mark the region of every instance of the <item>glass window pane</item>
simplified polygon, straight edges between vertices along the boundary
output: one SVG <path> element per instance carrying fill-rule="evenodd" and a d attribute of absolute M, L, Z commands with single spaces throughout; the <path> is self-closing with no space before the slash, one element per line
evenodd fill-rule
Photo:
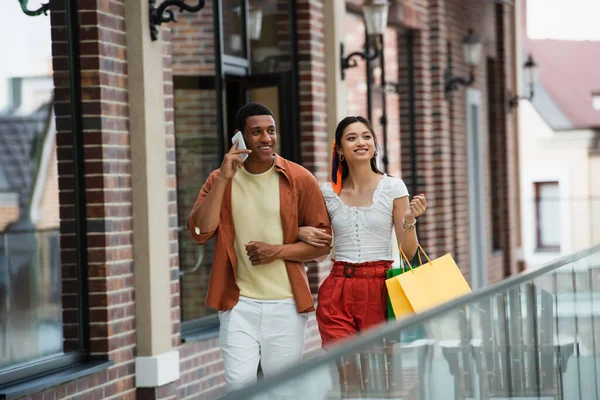
<path fill-rule="evenodd" d="M 245 40 L 242 8 L 245 1 L 235 0 L 223 0 L 222 4 L 223 32 L 223 46 L 224 54 L 237 57 L 244 58 L 246 57 L 246 47 Z"/>
<path fill-rule="evenodd" d="M 275 153 L 281 154 L 281 141 L 286 139 L 281 130 L 279 106 L 279 87 L 264 87 L 262 88 L 255 88 L 248 91 L 248 97 L 250 102 L 257 102 L 265 105 L 273 112 L 277 130 L 277 135 L 278 139 L 275 148 Z"/>
<path fill-rule="evenodd" d="M 34 17 L 26 16 L 17 2 L 4 8 L 6 19 L 1 27 L 2 32 L 19 32 L 0 35 L 0 51 L 11 56 L 4 57 L 0 65 L 0 370 L 79 348 L 77 301 L 73 301 L 68 310 L 63 308 L 63 267 L 76 272 L 76 267 L 61 266 L 61 206 L 72 207 L 68 201 L 60 202 L 59 191 L 57 148 L 70 146 L 70 125 L 63 122 L 70 119 L 71 102 L 68 85 L 67 38 L 64 23 L 65 10 L 53 10 L 55 19 L 44 15 Z M 77 275 L 73 272 L 66 280 L 68 289 L 77 292 Z M 70 337 L 64 337 L 64 324 L 73 324 Z M 55 38 L 56 54 L 52 53 L 51 30 Z M 39 6 L 40 2 L 32 2 L 30 9 Z M 72 194 L 63 198 L 72 202 Z M 69 234 L 65 228 L 63 235 Z"/>
<path fill-rule="evenodd" d="M 556 182 L 548 182 L 546 183 L 537 183 L 538 201 L 538 215 L 539 247 L 558 247 L 560 244 L 560 217 L 559 184 Z"/>
<path fill-rule="evenodd" d="M 180 232 L 179 237 L 179 254 L 181 275 L 181 314 L 184 321 L 200 318 L 216 312 L 204 305 L 214 253 L 215 237 L 203 246 L 198 246 L 192 239 L 186 227 L 187 221 L 202 185 L 212 171 L 218 167 L 218 152 L 216 114 L 216 93 L 213 89 L 191 88 L 176 88 L 174 92 L 175 100 L 175 119 L 178 199 Z"/>
<path fill-rule="evenodd" d="M 251 64 L 253 73 L 265 73 L 289 70 L 292 68 L 291 59 L 291 35 L 290 18 L 289 14 L 291 11 L 290 2 L 286 0 L 249 0 L 248 22 L 250 37 Z"/>

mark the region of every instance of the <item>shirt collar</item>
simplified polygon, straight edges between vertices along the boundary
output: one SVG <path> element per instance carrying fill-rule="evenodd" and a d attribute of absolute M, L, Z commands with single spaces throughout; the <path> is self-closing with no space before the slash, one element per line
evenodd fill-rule
<path fill-rule="evenodd" d="M 290 177 L 288 176 L 286 168 L 287 160 L 277 154 L 275 154 L 275 168 L 276 170 L 284 175 L 288 181 L 290 181 Z"/>

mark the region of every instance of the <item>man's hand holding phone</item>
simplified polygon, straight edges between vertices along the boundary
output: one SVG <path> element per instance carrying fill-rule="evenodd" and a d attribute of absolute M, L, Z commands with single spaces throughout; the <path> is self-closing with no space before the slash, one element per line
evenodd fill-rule
<path fill-rule="evenodd" d="M 229 151 L 225 155 L 219 173 L 219 177 L 227 181 L 231 179 L 236 173 L 238 168 L 242 166 L 244 161 L 251 152 L 251 150 L 246 149 L 242 134 L 239 130 L 237 130 L 232 140 L 233 144 Z"/>
<path fill-rule="evenodd" d="M 233 137 L 232 140 L 232 144 L 235 148 L 236 145 L 238 150 L 243 150 L 247 149 L 243 136 L 242 132 L 238 130 L 236 130 L 236 132 Z M 241 153 L 242 161 L 244 161 L 248 158 L 248 154 L 243 153 L 242 155 Z"/>

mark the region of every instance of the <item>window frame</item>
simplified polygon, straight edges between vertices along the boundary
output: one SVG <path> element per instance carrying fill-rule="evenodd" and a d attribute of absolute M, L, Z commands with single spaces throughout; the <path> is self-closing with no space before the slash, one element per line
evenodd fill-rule
<path fill-rule="evenodd" d="M 202 317 L 186 320 L 181 319 L 181 337 L 183 342 L 188 342 L 202 340 L 217 337 L 220 326 L 217 313 L 213 313 Z M 215 90 L 216 83 L 214 76 L 202 75 L 173 75 L 173 90 L 203 90 Z M 179 296 L 181 302 L 183 303 L 183 299 L 181 296 L 183 292 L 181 280 L 184 275 L 181 271 L 181 264 L 180 267 L 180 274 L 178 282 L 180 283 Z M 220 160 L 223 156 L 221 145 L 221 141 L 217 140 L 217 152 Z M 187 232 L 185 225 L 178 228 Z M 213 167 L 218 169 L 218 164 Z M 178 247 L 178 256 L 180 250 Z"/>
<path fill-rule="evenodd" d="M 541 187 L 545 185 L 556 185 L 558 189 L 560 189 L 560 185 L 559 181 L 537 181 L 533 182 L 534 186 L 535 218 L 535 226 L 536 232 L 535 236 L 536 238 L 535 242 L 536 244 L 535 248 L 537 252 L 560 252 L 560 238 L 558 244 L 554 245 L 549 245 L 542 242 L 542 236 L 541 211 Z M 559 221 L 560 219 L 560 213 L 559 215 Z"/>

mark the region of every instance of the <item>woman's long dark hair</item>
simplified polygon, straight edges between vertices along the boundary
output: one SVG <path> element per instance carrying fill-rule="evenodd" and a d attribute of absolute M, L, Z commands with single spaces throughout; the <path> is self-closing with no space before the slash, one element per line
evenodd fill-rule
<path fill-rule="evenodd" d="M 365 118 L 360 116 L 349 116 L 340 121 L 336 128 L 335 135 L 335 141 L 337 148 L 341 148 L 342 137 L 345 129 L 351 124 L 359 122 L 364 124 L 370 132 L 373 138 L 375 146 L 375 150 L 376 152 L 378 147 L 377 142 L 377 138 L 375 134 L 372 126 L 369 121 Z M 375 155 L 370 161 L 371 168 L 373 172 L 383 175 L 383 172 L 378 168 L 377 163 Z M 349 169 L 347 164 L 345 160 L 340 162 L 342 169 L 342 177 L 343 179 L 347 178 Z M 339 157 L 336 151 L 336 157 Z"/>

